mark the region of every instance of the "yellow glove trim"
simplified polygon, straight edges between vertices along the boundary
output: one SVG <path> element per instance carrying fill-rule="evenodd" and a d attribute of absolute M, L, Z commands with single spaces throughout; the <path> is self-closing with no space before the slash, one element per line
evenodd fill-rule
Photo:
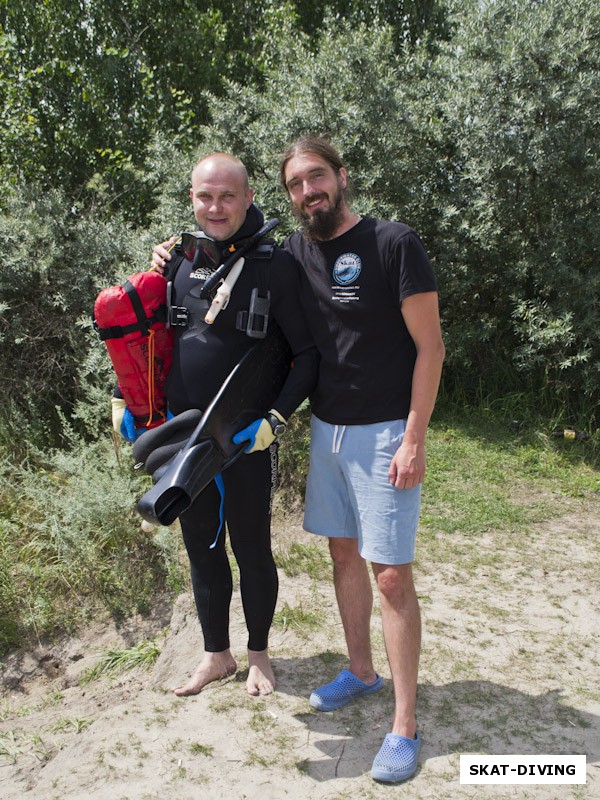
<path fill-rule="evenodd" d="M 250 453 L 265 450 L 273 443 L 276 437 L 272 430 L 271 426 L 267 420 L 263 419 L 256 433 L 253 447 L 246 452 Z"/>
<path fill-rule="evenodd" d="M 112 415 L 112 425 L 113 429 L 116 433 L 120 433 L 120 429 L 126 407 L 127 407 L 126 402 L 123 398 L 111 397 Z"/>

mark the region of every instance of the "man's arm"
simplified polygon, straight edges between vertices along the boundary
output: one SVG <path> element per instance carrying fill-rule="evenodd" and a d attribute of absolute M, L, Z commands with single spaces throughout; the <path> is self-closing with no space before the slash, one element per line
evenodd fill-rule
<path fill-rule="evenodd" d="M 439 315 L 438 296 L 436 292 L 427 292 L 413 295 L 402 301 L 402 314 L 408 330 L 416 346 L 417 354 L 413 375 L 410 408 L 403 443 L 392 459 L 389 470 L 390 482 L 399 489 L 409 489 L 424 481 L 426 466 L 425 441 L 427 429 L 434 407 L 439 385 L 445 352 L 441 331 Z"/>

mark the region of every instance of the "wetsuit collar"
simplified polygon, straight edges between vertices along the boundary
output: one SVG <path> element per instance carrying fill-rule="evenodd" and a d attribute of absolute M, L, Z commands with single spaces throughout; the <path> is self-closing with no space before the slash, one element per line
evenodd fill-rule
<path fill-rule="evenodd" d="M 264 224 L 264 216 L 260 210 L 252 203 L 248 209 L 244 223 L 232 237 L 219 243 L 225 251 L 231 244 L 237 244 L 255 234 Z"/>
<path fill-rule="evenodd" d="M 242 225 L 233 236 L 225 240 L 218 241 L 208 237 L 208 242 L 204 241 L 209 250 L 215 250 L 210 263 L 205 264 L 210 271 L 214 271 L 224 260 L 229 254 L 233 253 L 261 228 L 264 224 L 264 216 L 260 210 L 252 203 L 247 211 L 246 217 Z M 193 263 L 197 265 L 197 258 Z"/>

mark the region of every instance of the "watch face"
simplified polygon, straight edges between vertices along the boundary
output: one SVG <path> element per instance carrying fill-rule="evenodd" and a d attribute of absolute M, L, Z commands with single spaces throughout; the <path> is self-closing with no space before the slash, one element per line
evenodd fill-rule
<path fill-rule="evenodd" d="M 274 435 L 279 436 L 285 432 L 286 425 L 279 420 L 275 415 L 269 413 L 268 418 L 269 424 L 270 424 Z"/>

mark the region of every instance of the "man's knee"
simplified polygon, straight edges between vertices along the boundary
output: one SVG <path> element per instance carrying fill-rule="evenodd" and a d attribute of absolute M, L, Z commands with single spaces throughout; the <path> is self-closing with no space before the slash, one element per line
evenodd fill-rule
<path fill-rule="evenodd" d="M 380 594 L 388 600 L 393 600 L 402 604 L 414 598 L 415 594 L 415 590 L 411 564 L 393 565 L 387 565 L 373 564 L 373 569 Z"/>
<path fill-rule="evenodd" d="M 363 560 L 358 551 L 358 543 L 357 539 L 347 538 L 329 538 L 329 546 L 330 554 L 335 566 L 343 567 L 345 565 L 352 564 Z"/>

